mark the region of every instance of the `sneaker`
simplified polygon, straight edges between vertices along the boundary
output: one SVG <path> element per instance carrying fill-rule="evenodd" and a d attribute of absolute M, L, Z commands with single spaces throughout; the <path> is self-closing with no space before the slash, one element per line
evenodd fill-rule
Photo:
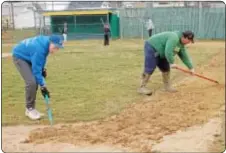
<path fill-rule="evenodd" d="M 31 108 L 27 109 L 26 108 L 25 115 L 27 116 L 32 120 L 37 120 L 41 118 L 44 114 L 43 114 L 39 112 L 35 109 Z"/>
<path fill-rule="evenodd" d="M 152 91 L 148 89 L 145 87 L 140 87 L 137 91 L 138 93 L 146 95 L 152 95 Z"/>

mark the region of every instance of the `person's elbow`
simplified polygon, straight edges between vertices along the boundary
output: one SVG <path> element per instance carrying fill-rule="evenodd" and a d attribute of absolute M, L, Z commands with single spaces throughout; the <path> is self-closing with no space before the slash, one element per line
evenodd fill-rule
<path fill-rule="evenodd" d="M 187 69 L 194 69 L 194 67 L 192 63 L 190 62 L 185 65 L 189 68 Z"/>
<path fill-rule="evenodd" d="M 170 64 L 174 64 L 174 58 L 172 54 L 168 51 L 165 53 L 165 57 Z"/>

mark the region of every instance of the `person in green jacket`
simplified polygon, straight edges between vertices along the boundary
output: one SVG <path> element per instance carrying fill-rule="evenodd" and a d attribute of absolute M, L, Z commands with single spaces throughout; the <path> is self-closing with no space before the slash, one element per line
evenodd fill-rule
<path fill-rule="evenodd" d="M 188 68 L 191 72 L 191 74 L 194 74 L 194 70 L 191 59 L 190 58 L 185 48 L 185 45 L 190 43 L 194 43 L 194 33 L 191 31 L 186 31 L 182 32 L 178 31 L 174 31 L 172 32 L 164 32 L 157 34 L 156 34 L 151 37 L 145 42 L 144 49 L 145 60 L 144 61 L 144 71 L 142 75 L 142 79 L 141 84 L 138 90 L 138 94 L 139 93 L 147 95 L 151 95 L 152 91 L 147 88 L 146 87 L 147 84 L 150 78 L 150 77 L 156 68 L 158 65 L 158 67 L 162 73 L 164 86 L 165 91 L 171 92 L 175 92 L 178 90 L 176 90 L 171 87 L 170 80 L 170 68 L 176 68 L 177 66 L 174 62 L 174 56 L 177 54 L 182 61 Z"/>

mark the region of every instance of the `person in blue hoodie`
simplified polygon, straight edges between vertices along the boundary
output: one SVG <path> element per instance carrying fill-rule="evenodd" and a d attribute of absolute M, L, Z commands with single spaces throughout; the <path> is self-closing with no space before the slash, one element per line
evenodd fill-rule
<path fill-rule="evenodd" d="M 12 51 L 13 61 L 16 67 L 19 72 L 25 83 L 25 92 L 26 106 L 25 115 L 29 117 L 30 119 L 35 120 L 40 119 L 43 115 L 42 113 L 38 112 L 35 108 L 36 99 L 36 95 L 38 87 L 39 84 L 41 91 L 41 92 L 44 97 L 46 96 L 50 97 L 50 93 L 46 85 L 45 78 L 47 74 L 45 67 L 46 62 L 47 58 L 50 53 L 54 53 L 60 49 L 61 48 L 63 48 L 63 42 L 64 40 L 62 36 L 55 35 L 47 36 L 40 35 L 35 37 L 29 38 L 22 41 L 15 46 Z"/>

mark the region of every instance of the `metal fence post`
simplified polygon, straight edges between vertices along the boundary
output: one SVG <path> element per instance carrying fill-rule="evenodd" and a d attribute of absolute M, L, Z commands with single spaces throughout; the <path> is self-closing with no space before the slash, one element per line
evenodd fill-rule
<path fill-rule="evenodd" d="M 141 28 L 142 36 L 142 40 L 144 40 L 144 36 L 143 23 L 141 19 Z"/>
<path fill-rule="evenodd" d="M 202 15 L 202 6 L 201 2 L 197 2 L 199 3 L 199 28 L 198 26 L 199 32 L 201 34 L 198 34 L 201 38 L 203 33 L 202 34 L 203 29 L 202 31 L 203 25 L 202 27 L 202 22 L 200 21 L 202 21 L 201 17 L 202 19 L 201 13 Z"/>
<path fill-rule="evenodd" d="M 15 29 L 15 25 L 14 16 L 14 9 L 13 2 L 9 3 L 11 4 L 11 8 L 12 18 L 12 25 L 13 31 Z"/>
<path fill-rule="evenodd" d="M 123 23 L 122 25 L 123 21 L 122 23 L 122 17 L 120 15 L 120 30 L 119 28 L 120 32 L 120 38 L 123 39 Z"/>

